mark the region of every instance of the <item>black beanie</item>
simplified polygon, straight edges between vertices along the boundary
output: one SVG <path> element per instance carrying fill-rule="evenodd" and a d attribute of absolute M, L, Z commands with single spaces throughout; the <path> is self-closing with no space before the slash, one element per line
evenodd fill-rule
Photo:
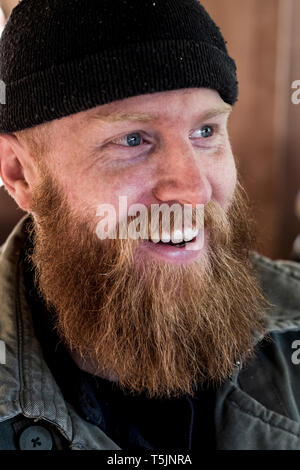
<path fill-rule="evenodd" d="M 0 85 L 5 87 L 5 104 L 0 104 L 0 132 L 12 132 L 30 127 L 117 100 L 143 94 L 184 88 L 203 87 L 217 90 L 224 101 L 232 105 L 237 100 L 238 90 L 235 64 L 228 54 L 224 39 L 218 28 L 197 0 L 21 0 L 14 9 L 4 30 L 0 42 Z"/>

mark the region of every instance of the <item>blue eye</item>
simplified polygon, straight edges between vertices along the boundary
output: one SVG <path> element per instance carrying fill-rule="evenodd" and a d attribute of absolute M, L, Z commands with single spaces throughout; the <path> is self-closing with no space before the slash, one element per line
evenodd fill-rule
<path fill-rule="evenodd" d="M 197 138 L 207 138 L 212 137 L 213 133 L 214 135 L 214 130 L 213 126 L 206 125 L 196 131 L 191 135 L 194 136 Z M 196 137 L 195 135 L 196 133 Z"/>
<path fill-rule="evenodd" d="M 142 137 L 140 133 L 132 133 L 134 134 L 129 134 L 114 141 L 114 143 L 128 147 L 135 147 L 141 145 L 143 141 Z"/>
<path fill-rule="evenodd" d="M 200 131 L 203 138 L 211 137 L 213 133 L 213 128 L 210 126 L 204 126 Z"/>
<path fill-rule="evenodd" d="M 130 134 L 127 136 L 126 137 L 126 142 L 127 142 L 129 146 L 137 146 L 141 144 L 142 140 L 142 138 L 140 134 L 138 133 L 134 133 L 136 134 Z"/>

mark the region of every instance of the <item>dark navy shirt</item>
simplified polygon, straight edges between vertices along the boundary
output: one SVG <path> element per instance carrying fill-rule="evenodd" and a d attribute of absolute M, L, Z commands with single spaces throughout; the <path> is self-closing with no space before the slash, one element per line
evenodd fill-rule
<path fill-rule="evenodd" d="M 187 395 L 180 398 L 168 399 L 149 398 L 144 394 L 134 396 L 123 392 L 116 383 L 92 375 L 78 368 L 52 326 L 51 315 L 34 289 L 32 268 L 24 258 L 24 274 L 27 299 L 32 312 L 35 334 L 41 345 L 44 357 L 64 396 L 65 400 L 72 404 L 82 418 L 100 427 L 123 450 L 155 449 L 166 450 L 198 451 L 210 449 L 215 449 L 214 424 L 215 393 L 213 389 L 206 387 L 199 388 L 195 397 Z M 24 250 L 31 249 L 28 243 Z"/>

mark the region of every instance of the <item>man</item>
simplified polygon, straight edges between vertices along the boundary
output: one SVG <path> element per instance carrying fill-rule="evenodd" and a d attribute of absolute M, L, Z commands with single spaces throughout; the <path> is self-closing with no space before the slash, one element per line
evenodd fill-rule
<path fill-rule="evenodd" d="M 300 449 L 299 394 L 300 369 L 297 363 L 297 339 L 299 335 L 300 270 L 295 263 L 271 261 L 253 252 L 254 238 L 227 131 L 227 119 L 237 98 L 236 68 L 218 28 L 196 0 L 117 1 L 76 0 L 22 0 L 13 11 L 0 42 L 1 79 L 5 84 L 6 102 L 0 107 L 0 174 L 7 190 L 26 214 L 2 247 L 0 266 L 1 321 L 0 336 L 6 355 L 1 368 L 1 448 L 38 449 L 175 449 L 198 451 L 205 449 Z M 169 231 L 164 231 L 161 218 L 153 216 L 152 207 L 169 208 L 174 204 L 191 215 L 190 225 L 176 226 L 176 217 L 171 214 Z M 137 234 L 145 231 L 146 237 L 131 237 L 129 229 L 146 207 L 135 226 Z M 204 232 L 197 222 L 200 207 L 204 206 Z M 109 229 L 103 232 L 103 216 Z M 105 209 L 112 214 L 105 220 Z"/>

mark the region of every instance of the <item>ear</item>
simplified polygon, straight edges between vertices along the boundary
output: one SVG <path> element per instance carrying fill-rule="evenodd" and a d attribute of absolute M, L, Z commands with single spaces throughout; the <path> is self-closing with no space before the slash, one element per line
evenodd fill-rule
<path fill-rule="evenodd" d="M 25 211 L 29 212 L 32 205 L 32 188 L 35 180 L 36 170 L 33 163 L 33 159 L 25 147 L 15 135 L 11 134 L 0 134 L 0 176 L 6 188 L 21 209 Z"/>

